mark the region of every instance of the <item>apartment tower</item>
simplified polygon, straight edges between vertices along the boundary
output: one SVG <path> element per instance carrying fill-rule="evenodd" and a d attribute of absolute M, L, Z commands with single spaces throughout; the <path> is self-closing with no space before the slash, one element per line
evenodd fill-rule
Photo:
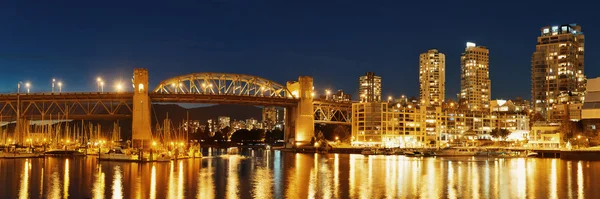
<path fill-rule="evenodd" d="M 476 44 L 471 42 L 467 42 L 465 51 L 461 57 L 461 91 L 459 100 L 463 100 L 468 109 L 472 111 L 478 111 L 489 112 L 489 107 L 491 91 L 491 84 L 489 76 L 489 51 L 486 47 L 480 46 L 476 46 Z"/>
<path fill-rule="evenodd" d="M 359 92 L 360 102 L 380 102 L 381 100 L 381 77 L 379 76 L 375 76 L 373 72 L 367 72 L 365 76 L 361 76 L 359 79 Z"/>
<path fill-rule="evenodd" d="M 586 79 L 584 75 L 584 36 L 579 25 L 575 24 L 557 26 L 549 26 L 541 28 L 541 34 L 537 39 L 536 52 L 532 54 L 531 69 L 532 86 L 531 90 L 533 107 L 536 113 L 539 113 L 548 120 L 556 120 L 554 108 L 559 104 L 565 105 L 582 103 L 585 93 L 585 85 Z"/>
<path fill-rule="evenodd" d="M 445 97 L 445 55 L 441 53 L 436 49 L 429 49 L 428 52 L 420 54 L 420 68 L 419 72 L 420 92 L 420 99 L 424 102 L 426 106 L 439 106 L 444 101 Z"/>

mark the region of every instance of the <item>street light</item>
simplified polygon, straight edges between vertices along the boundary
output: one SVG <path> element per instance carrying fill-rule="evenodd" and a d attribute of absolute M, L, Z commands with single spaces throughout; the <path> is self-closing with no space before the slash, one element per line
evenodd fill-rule
<path fill-rule="evenodd" d="M 115 87 L 117 92 L 120 92 L 123 88 L 122 84 L 121 83 L 117 83 Z"/>
<path fill-rule="evenodd" d="M 62 82 L 59 81 L 57 84 L 59 88 L 59 93 L 63 92 L 62 91 Z"/>
<path fill-rule="evenodd" d="M 54 77 L 52 80 L 52 93 L 54 93 L 54 89 L 56 80 Z"/>
<path fill-rule="evenodd" d="M 331 95 L 331 91 L 330 90 L 326 90 L 326 100 L 330 99 L 329 98 L 330 93 Z"/>
<path fill-rule="evenodd" d="M 97 83 L 97 91 L 99 92 L 103 92 L 103 86 L 104 82 L 102 78 L 101 77 L 97 77 L 96 81 Z"/>
<path fill-rule="evenodd" d="M 28 95 L 30 93 L 30 89 L 31 85 L 28 81 L 27 83 L 26 81 L 25 86 L 27 90 Z"/>

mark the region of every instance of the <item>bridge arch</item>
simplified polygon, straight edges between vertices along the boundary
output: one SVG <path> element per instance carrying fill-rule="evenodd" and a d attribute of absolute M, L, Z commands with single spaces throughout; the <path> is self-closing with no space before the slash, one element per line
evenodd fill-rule
<path fill-rule="evenodd" d="M 207 72 L 205 73 L 193 73 L 174 77 L 164 80 L 158 84 L 153 91 L 155 93 L 172 94 L 193 94 L 216 95 L 231 95 L 244 96 L 265 97 L 298 99 L 298 93 L 292 93 L 287 87 L 270 80 L 256 76 L 241 74 L 219 73 Z"/>

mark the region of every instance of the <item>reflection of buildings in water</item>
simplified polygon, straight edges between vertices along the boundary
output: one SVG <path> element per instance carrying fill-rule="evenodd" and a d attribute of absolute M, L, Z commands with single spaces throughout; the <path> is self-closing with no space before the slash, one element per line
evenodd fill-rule
<path fill-rule="evenodd" d="M 168 194 L 167 198 L 184 198 L 184 183 L 183 174 L 184 170 L 183 166 L 183 162 L 184 161 L 180 160 L 178 162 L 172 161 L 169 165 L 170 170 L 169 173 L 168 190 Z M 177 164 L 177 171 L 175 171 L 175 168 Z"/>
<path fill-rule="evenodd" d="M 227 156 L 228 160 L 228 168 L 227 179 L 226 196 L 228 199 L 239 198 L 239 190 L 238 169 L 237 169 L 240 162 L 240 156 L 238 155 L 229 155 Z"/>
<path fill-rule="evenodd" d="M 549 192 L 549 198 L 553 198 L 554 199 L 558 198 L 557 193 L 558 189 L 557 191 L 557 161 L 556 159 L 552 159 L 551 164 L 551 169 L 549 178 L 549 189 L 548 194 Z"/>
<path fill-rule="evenodd" d="M 472 161 L 467 165 L 470 167 L 469 172 L 470 178 L 472 183 L 471 184 L 471 190 L 472 198 L 480 198 L 480 194 L 479 196 L 480 190 L 479 191 L 480 185 L 479 176 L 478 166 L 476 161 Z"/>
<path fill-rule="evenodd" d="M 447 175 L 448 184 L 447 186 L 448 198 L 457 198 L 456 189 L 455 179 L 454 175 L 455 173 L 453 163 L 452 161 L 448 161 L 448 170 Z"/>
<path fill-rule="evenodd" d="M 20 181 L 19 198 L 24 198 L 22 199 L 29 198 L 29 181 L 31 168 L 31 164 L 29 159 L 27 159 L 24 164 L 24 167 L 20 177 L 21 177 Z"/>
<path fill-rule="evenodd" d="M 215 187 L 213 178 L 214 174 L 214 169 L 212 166 L 212 158 L 211 158 L 209 159 L 208 160 L 208 167 L 206 168 L 201 168 L 199 173 L 198 176 L 198 181 L 197 188 L 198 186 L 197 197 L 195 198 L 202 199 L 211 199 L 215 197 Z"/>
<path fill-rule="evenodd" d="M 64 169 L 65 167 L 64 176 L 63 182 L 64 180 L 63 193 L 64 191 L 63 196 L 64 198 L 68 198 L 69 194 L 70 178 L 69 161 L 69 159 L 65 159 L 65 164 Z"/>
<path fill-rule="evenodd" d="M 254 172 L 253 179 L 253 198 L 273 198 L 272 190 L 273 182 L 273 176 L 270 171 L 268 167 L 262 166 L 258 166 Z"/>
<path fill-rule="evenodd" d="M 59 173 L 57 170 L 52 172 L 51 177 L 50 191 L 49 194 L 47 198 L 61 198 L 60 186 L 61 184 L 59 174 Z"/>
<path fill-rule="evenodd" d="M 514 175 L 513 175 L 517 182 L 515 183 L 510 183 L 514 186 L 516 186 L 517 194 L 517 198 L 525 198 L 526 196 L 526 173 L 527 167 L 526 169 L 525 159 L 521 158 L 517 159 L 516 158 L 515 173 Z M 515 160 L 512 161 L 515 162 Z"/>
<path fill-rule="evenodd" d="M 150 188 L 150 199 L 156 199 L 156 182 L 157 184 L 156 175 L 156 166 L 154 165 L 152 165 L 151 171 Z"/>
<path fill-rule="evenodd" d="M 578 198 L 585 198 L 584 191 L 584 187 L 583 172 L 582 161 L 578 161 L 577 166 L 577 187 L 578 189 L 577 194 Z M 570 172 L 569 173 L 570 175 Z"/>
<path fill-rule="evenodd" d="M 527 192 L 530 197 L 536 195 L 536 183 L 539 183 L 535 177 L 536 163 L 537 159 L 528 159 L 527 163 L 527 167 L 530 168 L 526 170 L 527 182 Z"/>
<path fill-rule="evenodd" d="M 94 196 L 93 198 L 102 198 L 104 197 L 105 183 L 105 174 L 106 173 L 102 172 L 102 165 L 98 163 L 98 167 L 97 171 L 94 176 L 94 182 L 92 192 Z"/>
<path fill-rule="evenodd" d="M 114 166 L 113 184 L 112 189 L 112 198 L 123 198 L 123 187 L 122 183 L 123 177 L 122 178 L 121 168 L 117 165 L 118 166 Z"/>

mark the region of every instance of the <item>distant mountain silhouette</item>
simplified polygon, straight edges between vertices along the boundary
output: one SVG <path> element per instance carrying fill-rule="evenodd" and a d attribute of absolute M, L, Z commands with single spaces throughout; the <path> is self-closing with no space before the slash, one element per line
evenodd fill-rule
<path fill-rule="evenodd" d="M 220 116 L 227 116 L 231 118 L 231 121 L 236 120 L 243 120 L 251 118 L 261 121 L 262 119 L 262 108 L 245 105 L 234 105 L 226 104 L 203 107 L 199 107 L 187 109 L 176 104 L 155 104 L 151 107 L 153 108 L 152 123 L 161 122 L 168 117 L 175 124 L 186 121 L 187 113 L 189 111 L 189 120 L 198 120 L 205 125 L 208 119 L 216 119 Z"/>

